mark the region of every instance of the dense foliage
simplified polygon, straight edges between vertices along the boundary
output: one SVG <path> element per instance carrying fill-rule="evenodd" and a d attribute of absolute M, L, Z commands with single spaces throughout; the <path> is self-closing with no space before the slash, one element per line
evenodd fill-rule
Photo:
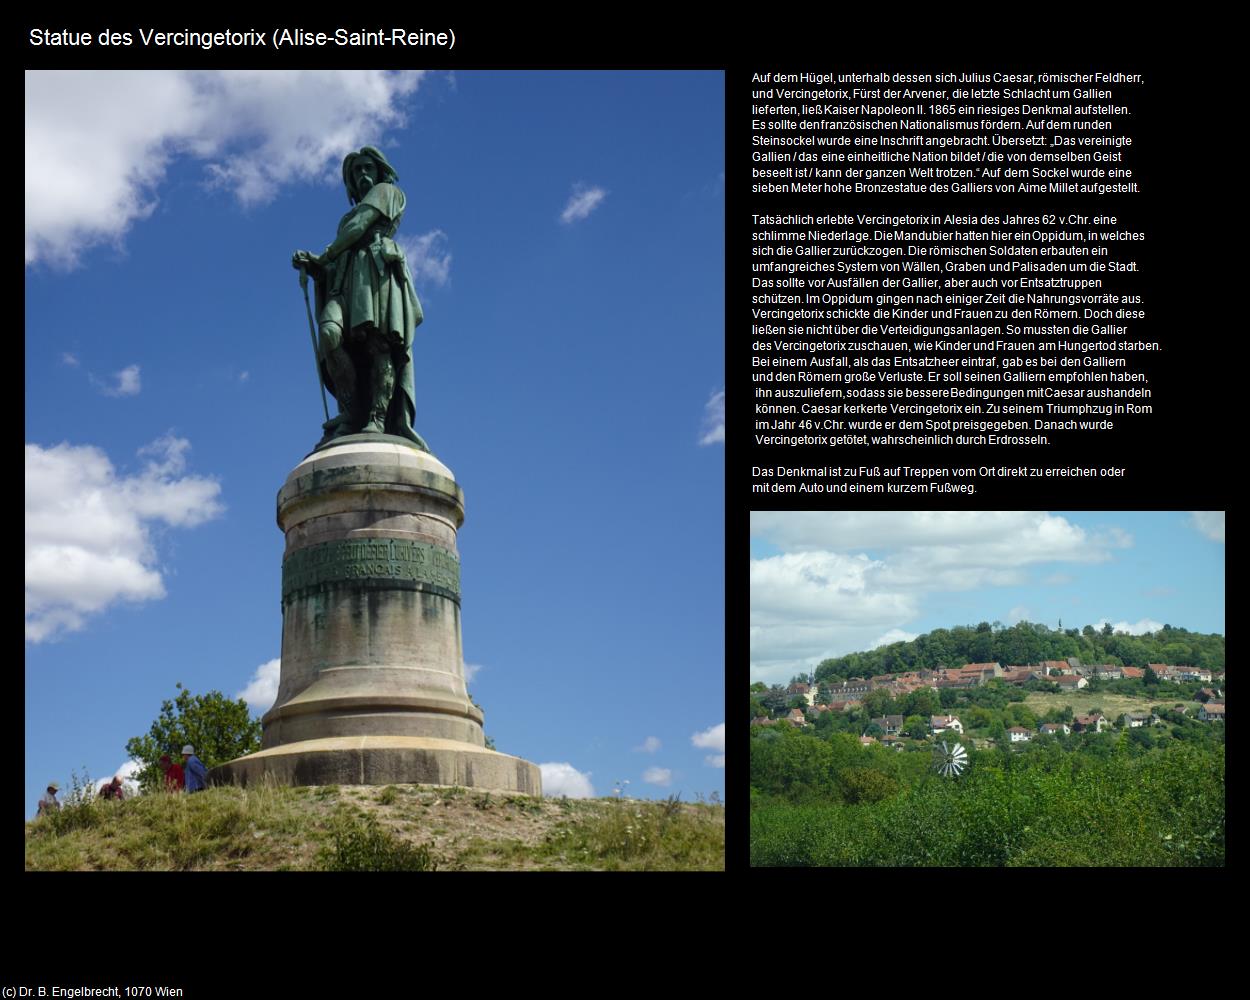
<path fill-rule="evenodd" d="M 1138 636 L 1112 632 L 1111 626 L 1058 629 L 1022 621 L 1010 627 L 989 623 L 934 630 L 913 640 L 823 661 L 815 671 L 816 682 L 940 667 L 958 667 L 968 663 L 999 662 L 1005 666 L 1037 664 L 1044 660 L 1062 660 L 1073 656 L 1088 664 L 1104 664 L 1143 667 L 1152 662 L 1203 667 L 1220 672 L 1225 666 L 1225 639 L 1223 635 L 1194 633 L 1167 625 L 1156 632 Z"/>
<path fill-rule="evenodd" d="M 1163 749 L 1149 749 L 1134 733 L 1102 734 L 1080 752 L 1067 752 L 1053 741 L 1019 754 L 1007 749 L 972 754 L 972 765 L 961 779 L 946 780 L 909 762 L 925 763 L 927 755 L 852 748 L 860 754 L 858 766 L 848 743 L 821 741 L 797 732 L 759 735 L 752 739 L 751 859 L 755 866 L 1224 866 L 1225 849 L 1224 745 L 1169 740 Z"/>
<path fill-rule="evenodd" d="M 157 763 L 162 754 L 169 754 L 174 762 L 179 762 L 182 745 L 191 744 L 200 760 L 209 768 L 259 750 L 262 728 L 260 720 L 252 718 L 246 701 L 228 699 L 221 692 L 212 691 L 204 695 L 193 695 L 179 683 L 175 700 L 162 702 L 160 713 L 145 736 L 131 738 L 126 744 L 126 752 L 144 766 L 138 776 L 139 783 L 148 788 L 159 788 L 163 779 Z"/>

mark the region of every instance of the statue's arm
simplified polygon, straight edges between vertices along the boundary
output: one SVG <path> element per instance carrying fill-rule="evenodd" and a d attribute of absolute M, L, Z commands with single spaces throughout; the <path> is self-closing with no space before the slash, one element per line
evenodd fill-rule
<path fill-rule="evenodd" d="M 321 255 L 313 255 L 310 251 L 299 250 L 294 253 L 292 261 L 295 268 L 306 267 L 316 278 L 325 266 L 362 239 L 382 216 L 381 212 L 368 205 L 363 204 L 356 207 L 347 220 L 341 227 L 335 239 Z"/>
<path fill-rule="evenodd" d="M 357 207 L 341 228 L 333 243 L 328 246 L 319 259 L 322 264 L 330 262 L 359 242 L 382 217 L 381 213 L 371 206 L 362 204 Z"/>

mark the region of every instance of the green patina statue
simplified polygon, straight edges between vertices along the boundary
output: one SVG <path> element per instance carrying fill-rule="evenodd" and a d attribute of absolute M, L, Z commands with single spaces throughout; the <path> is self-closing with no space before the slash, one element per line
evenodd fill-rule
<path fill-rule="evenodd" d="M 390 434 L 405 438 L 424 451 L 430 450 L 413 428 L 415 405 L 412 351 L 415 329 L 424 319 L 403 251 L 394 240 L 405 208 L 405 196 L 396 183 L 397 174 L 378 148 L 367 146 L 346 156 L 341 171 L 352 208 L 340 221 L 335 239 L 320 256 L 301 249 L 293 254 L 292 265 L 315 279 L 319 335 L 315 343 L 322 382 L 337 399 L 338 415 L 325 421 L 323 442 L 352 433 Z"/>

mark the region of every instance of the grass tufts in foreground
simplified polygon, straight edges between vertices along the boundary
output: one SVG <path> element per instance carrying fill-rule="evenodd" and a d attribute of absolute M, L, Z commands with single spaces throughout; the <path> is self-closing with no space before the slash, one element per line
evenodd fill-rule
<path fill-rule="evenodd" d="M 25 825 L 25 866 L 27 870 L 337 870 L 433 871 L 462 870 L 721 870 L 724 866 L 724 807 L 718 802 L 685 805 L 677 801 L 533 799 L 529 797 L 432 786 L 398 785 L 383 787 L 358 786 L 214 788 L 194 795 L 149 794 L 119 803 L 89 798 Z"/>

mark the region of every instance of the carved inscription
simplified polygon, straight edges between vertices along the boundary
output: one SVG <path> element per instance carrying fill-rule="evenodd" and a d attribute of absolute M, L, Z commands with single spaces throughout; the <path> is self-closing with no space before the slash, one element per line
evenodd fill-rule
<path fill-rule="evenodd" d="M 390 582 L 407 589 L 427 589 L 459 599 L 459 562 L 455 555 L 438 546 L 414 540 L 369 538 L 356 540 L 340 540 L 313 545 L 291 554 L 283 563 L 283 600 L 298 591 L 326 584 L 366 581 L 383 583 Z"/>

